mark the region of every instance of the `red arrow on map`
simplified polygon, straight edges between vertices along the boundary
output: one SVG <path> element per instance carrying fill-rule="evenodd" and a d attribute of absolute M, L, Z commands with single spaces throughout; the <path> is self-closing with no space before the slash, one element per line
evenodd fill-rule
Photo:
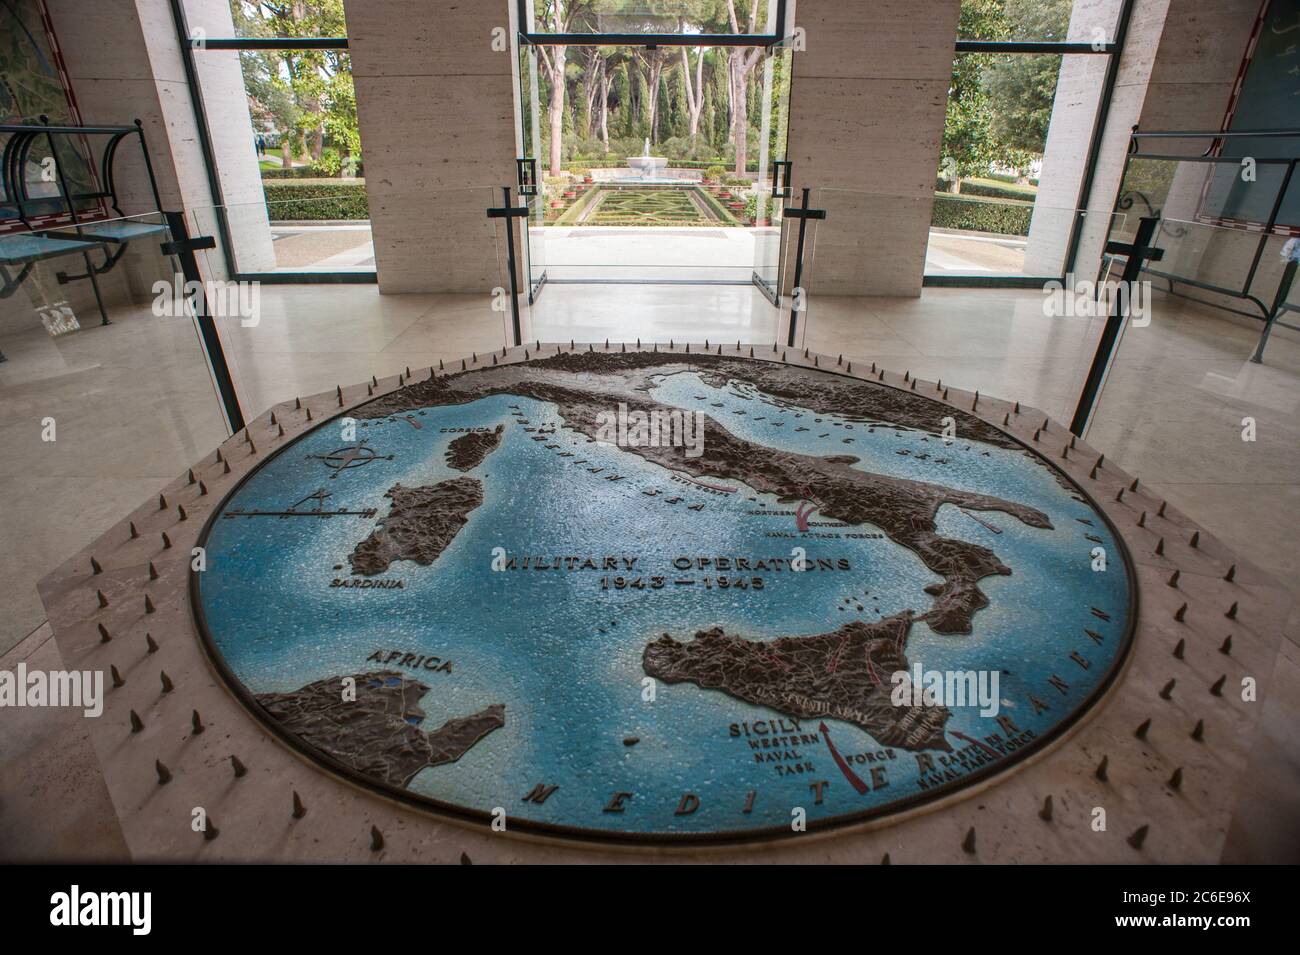
<path fill-rule="evenodd" d="M 834 761 L 845 777 L 860 795 L 864 795 L 869 791 L 869 787 L 863 781 L 848 765 L 838 752 L 831 739 L 826 724 L 822 722 L 819 727 Z"/>

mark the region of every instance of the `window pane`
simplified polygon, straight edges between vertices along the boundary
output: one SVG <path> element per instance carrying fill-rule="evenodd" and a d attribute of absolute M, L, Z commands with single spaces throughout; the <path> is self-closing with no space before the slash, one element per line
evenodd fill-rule
<path fill-rule="evenodd" d="M 736 20 L 733 24 L 726 3 L 702 3 L 697 0 L 589 0 L 579 3 L 568 0 L 526 0 L 524 21 L 530 24 L 528 32 L 543 33 L 629 34 L 767 34 L 774 32 L 775 0 L 759 0 L 755 3 L 738 2 L 734 4 Z"/>
<path fill-rule="evenodd" d="M 966 40 L 1106 43 L 1114 38 L 1121 0 L 962 0 L 957 38 Z"/>
<path fill-rule="evenodd" d="M 345 50 L 294 50 L 218 51 L 203 51 L 197 60 L 237 270 L 242 273 L 278 271 L 374 271 L 374 260 L 350 58 Z"/>
<path fill-rule="evenodd" d="M 280 37 L 306 38 L 346 36 L 343 0 L 297 0 L 293 2 L 250 0 L 184 0 L 186 16 L 192 31 L 200 31 L 208 37 L 221 38 L 236 36 L 253 38 Z"/>
<path fill-rule="evenodd" d="M 1092 132 L 1108 57 L 1085 54 L 961 54 L 954 61 L 925 274 L 1056 277 L 1064 270 Z"/>
<path fill-rule="evenodd" d="M 561 72 L 542 47 L 524 45 L 520 52 L 519 84 L 525 156 L 536 166 L 537 194 L 530 199 L 526 268 L 535 287 L 543 280 L 650 279 L 688 275 L 701 280 L 775 283 L 780 262 L 781 202 L 771 198 L 779 162 L 785 161 L 792 53 L 778 46 L 765 55 L 748 47 L 661 47 L 649 51 L 642 45 L 571 45 Z M 738 63 L 744 65 L 736 95 L 746 108 L 729 120 L 729 78 Z"/>

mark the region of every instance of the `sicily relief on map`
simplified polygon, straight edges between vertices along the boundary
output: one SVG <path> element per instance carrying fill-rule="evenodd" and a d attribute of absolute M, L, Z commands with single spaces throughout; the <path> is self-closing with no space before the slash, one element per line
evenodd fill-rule
<path fill-rule="evenodd" d="M 529 361 L 434 375 L 323 421 L 250 472 L 212 516 L 205 530 L 207 569 L 194 573 L 195 608 L 207 648 L 236 693 L 270 728 L 333 772 L 444 814 L 564 837 L 630 841 L 745 840 L 856 822 L 952 796 L 1049 744 L 1099 700 L 1124 659 L 1136 600 L 1124 546 L 1089 497 L 1047 459 L 986 422 L 919 393 L 836 374 L 738 356 L 564 349 Z M 960 675 L 966 695 L 924 693 L 932 674 Z"/>

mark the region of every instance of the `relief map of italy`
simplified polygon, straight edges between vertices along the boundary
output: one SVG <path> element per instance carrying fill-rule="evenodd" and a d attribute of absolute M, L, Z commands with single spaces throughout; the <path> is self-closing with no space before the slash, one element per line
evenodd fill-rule
<path fill-rule="evenodd" d="M 503 814 L 508 828 L 615 841 L 702 841 L 776 835 L 875 818 L 957 793 L 1047 745 L 1097 702 L 1126 656 L 1136 599 L 1125 549 L 1093 501 L 1046 458 L 991 424 L 913 390 L 740 356 L 562 348 L 529 361 L 427 375 L 319 424 L 266 458 L 215 511 L 204 533 L 208 568 L 195 574 L 198 619 L 208 647 L 247 705 L 294 746 L 355 781 L 441 813 L 480 820 Z M 937 699 L 919 691 L 930 673 L 976 676 L 994 695 Z"/>

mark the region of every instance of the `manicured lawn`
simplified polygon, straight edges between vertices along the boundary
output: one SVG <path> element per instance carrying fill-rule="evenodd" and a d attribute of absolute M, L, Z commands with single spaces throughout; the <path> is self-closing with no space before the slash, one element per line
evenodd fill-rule
<path fill-rule="evenodd" d="M 740 225 L 739 220 L 717 200 L 695 187 L 643 186 L 619 186 L 597 185 L 593 191 L 580 198 L 556 217 L 555 223 L 561 225 L 606 226 L 639 226 L 658 227 L 671 226 Z M 706 207 L 713 212 L 712 216 L 704 211 Z"/>
<path fill-rule="evenodd" d="M 705 218 L 684 190 L 618 190 L 608 192 L 593 213 L 586 219 L 584 224 L 602 225 L 606 224 L 661 225 L 670 225 L 701 221 Z"/>

